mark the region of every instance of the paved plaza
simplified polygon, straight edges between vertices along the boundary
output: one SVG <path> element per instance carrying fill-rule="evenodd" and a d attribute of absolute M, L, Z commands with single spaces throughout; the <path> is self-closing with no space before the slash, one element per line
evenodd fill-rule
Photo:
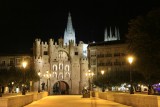
<path fill-rule="evenodd" d="M 42 99 L 34 102 L 24 107 L 130 107 L 132 106 L 128 106 L 117 103 L 110 101 L 97 98 L 82 98 L 82 96 L 80 95 L 57 95 L 53 96 L 49 96 Z"/>

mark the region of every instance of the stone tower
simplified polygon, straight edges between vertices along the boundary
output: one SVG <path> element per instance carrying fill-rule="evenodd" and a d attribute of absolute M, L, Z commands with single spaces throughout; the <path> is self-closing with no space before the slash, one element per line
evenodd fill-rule
<path fill-rule="evenodd" d="M 64 45 L 69 45 L 69 40 L 73 40 L 74 42 L 74 46 L 76 42 L 75 33 L 75 32 L 73 28 L 72 23 L 71 15 L 69 12 L 68 19 L 67 26 L 64 33 Z"/>
<path fill-rule="evenodd" d="M 50 38 L 48 42 L 44 42 L 40 39 L 36 39 L 34 45 L 33 43 L 33 47 L 34 65 L 37 72 L 37 73 L 41 74 L 40 77 L 40 85 L 37 81 L 34 86 L 35 90 L 38 90 L 38 88 L 42 83 L 46 83 L 44 91 L 45 90 L 51 93 L 52 94 L 80 94 L 82 89 L 88 85 L 88 82 L 85 76 L 85 72 L 89 71 L 88 70 L 88 60 L 86 54 L 87 56 L 87 48 L 88 44 L 84 44 L 81 40 L 78 45 L 76 44 L 75 43 L 75 34 L 73 29 L 72 24 L 70 13 L 69 14 L 67 26 L 65 30 L 64 38 L 65 39 L 61 38 L 58 39 L 58 43 L 53 40 L 55 39 L 51 39 Z M 42 90 L 42 87 L 39 88 Z"/>

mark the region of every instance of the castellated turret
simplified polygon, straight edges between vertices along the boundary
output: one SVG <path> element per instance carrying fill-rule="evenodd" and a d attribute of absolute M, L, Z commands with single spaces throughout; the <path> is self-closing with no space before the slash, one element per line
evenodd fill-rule
<path fill-rule="evenodd" d="M 73 40 L 69 40 L 69 54 L 72 58 L 74 55 L 74 41 Z"/>
<path fill-rule="evenodd" d="M 49 42 L 48 50 L 48 54 L 50 58 L 51 60 L 52 58 L 52 54 L 54 50 L 53 47 L 54 43 L 54 39 L 51 39 L 50 37 Z"/>
<path fill-rule="evenodd" d="M 88 70 L 88 59 L 86 58 L 81 58 L 80 61 L 80 72 L 81 70 L 80 75 L 80 90 L 82 90 L 85 86 L 86 88 L 88 84 L 87 80 L 88 81 L 86 77 L 86 73 Z"/>
<path fill-rule="evenodd" d="M 63 47 L 63 39 L 61 37 L 59 40 L 58 38 L 58 43 L 60 47 Z"/>
<path fill-rule="evenodd" d="M 34 46 L 36 53 L 35 51 L 35 56 L 38 57 L 40 57 L 40 46 L 41 40 L 39 39 L 35 39 L 35 48 Z"/>

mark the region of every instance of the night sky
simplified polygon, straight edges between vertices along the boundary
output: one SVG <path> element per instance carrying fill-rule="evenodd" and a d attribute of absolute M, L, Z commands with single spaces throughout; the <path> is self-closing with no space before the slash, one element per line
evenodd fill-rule
<path fill-rule="evenodd" d="M 119 28 L 121 38 L 124 39 L 125 34 L 127 33 L 128 27 L 128 21 L 133 18 L 139 15 L 145 15 L 148 11 L 158 7 L 160 7 L 159 0 L 102 0 L 104 1 L 98 0 L 97 2 L 92 0 L 83 2 L 83 0 L 73 0 L 75 1 L 63 0 L 67 2 L 63 2 L 60 0 L 52 0 L 52 2 L 48 0 L 22 0 L 18 1 L 14 0 L 6 0 L 0 3 L 0 8 L 1 12 L 0 23 L 1 28 L 0 33 L 0 53 L 8 53 L 8 54 L 12 53 L 16 54 L 17 53 L 30 53 L 35 38 L 41 38 L 42 41 L 48 41 L 49 38 L 54 38 L 56 42 L 57 39 L 64 36 L 64 31 L 67 24 L 68 12 L 72 13 L 71 14 L 73 26 L 75 30 L 76 36 L 76 41 L 83 41 L 86 43 L 93 41 L 104 41 L 104 29 L 107 27 L 115 27 L 115 26 Z"/>

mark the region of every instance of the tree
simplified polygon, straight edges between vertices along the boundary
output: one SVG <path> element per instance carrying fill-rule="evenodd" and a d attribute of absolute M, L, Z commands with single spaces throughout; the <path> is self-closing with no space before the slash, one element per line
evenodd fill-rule
<path fill-rule="evenodd" d="M 129 22 L 129 27 L 127 36 L 128 46 L 129 52 L 135 55 L 137 60 L 136 61 L 136 67 L 140 73 L 142 73 L 144 76 L 146 81 L 153 82 L 160 79 L 159 74 L 160 76 L 160 71 L 159 67 L 160 63 L 160 8 L 148 12 L 148 14 L 144 16 L 139 16 Z"/>
<path fill-rule="evenodd" d="M 129 71 L 125 71 L 117 70 L 118 71 L 113 71 L 104 73 L 103 77 L 102 74 L 98 74 L 96 78 L 95 76 L 93 79 L 93 83 L 98 86 L 101 87 L 103 87 L 104 86 L 109 88 L 113 86 L 121 86 L 121 84 L 125 83 L 129 83 L 130 81 L 129 74 L 130 76 Z M 136 71 L 132 71 L 132 75 L 134 83 L 135 84 L 137 84 L 143 81 L 141 80 L 144 80 L 144 78 L 140 73 Z"/>
<path fill-rule="evenodd" d="M 35 81 L 35 82 L 39 80 L 39 78 L 38 74 L 34 68 L 35 67 L 31 66 L 27 69 L 26 70 L 26 80 L 27 82 L 34 81 Z"/>
<path fill-rule="evenodd" d="M 32 66 L 27 67 L 25 70 L 25 71 L 24 70 L 23 68 L 16 67 L 12 66 L 12 67 L 5 68 L 1 68 L 0 71 L 0 91 L 3 85 L 4 86 L 9 86 L 9 88 L 12 84 L 13 81 L 15 83 L 13 84 L 17 87 L 21 87 L 24 79 L 24 73 L 25 72 L 26 84 L 27 84 L 31 83 L 29 82 L 32 81 L 34 82 L 39 80 L 39 77 L 37 73 Z"/>

